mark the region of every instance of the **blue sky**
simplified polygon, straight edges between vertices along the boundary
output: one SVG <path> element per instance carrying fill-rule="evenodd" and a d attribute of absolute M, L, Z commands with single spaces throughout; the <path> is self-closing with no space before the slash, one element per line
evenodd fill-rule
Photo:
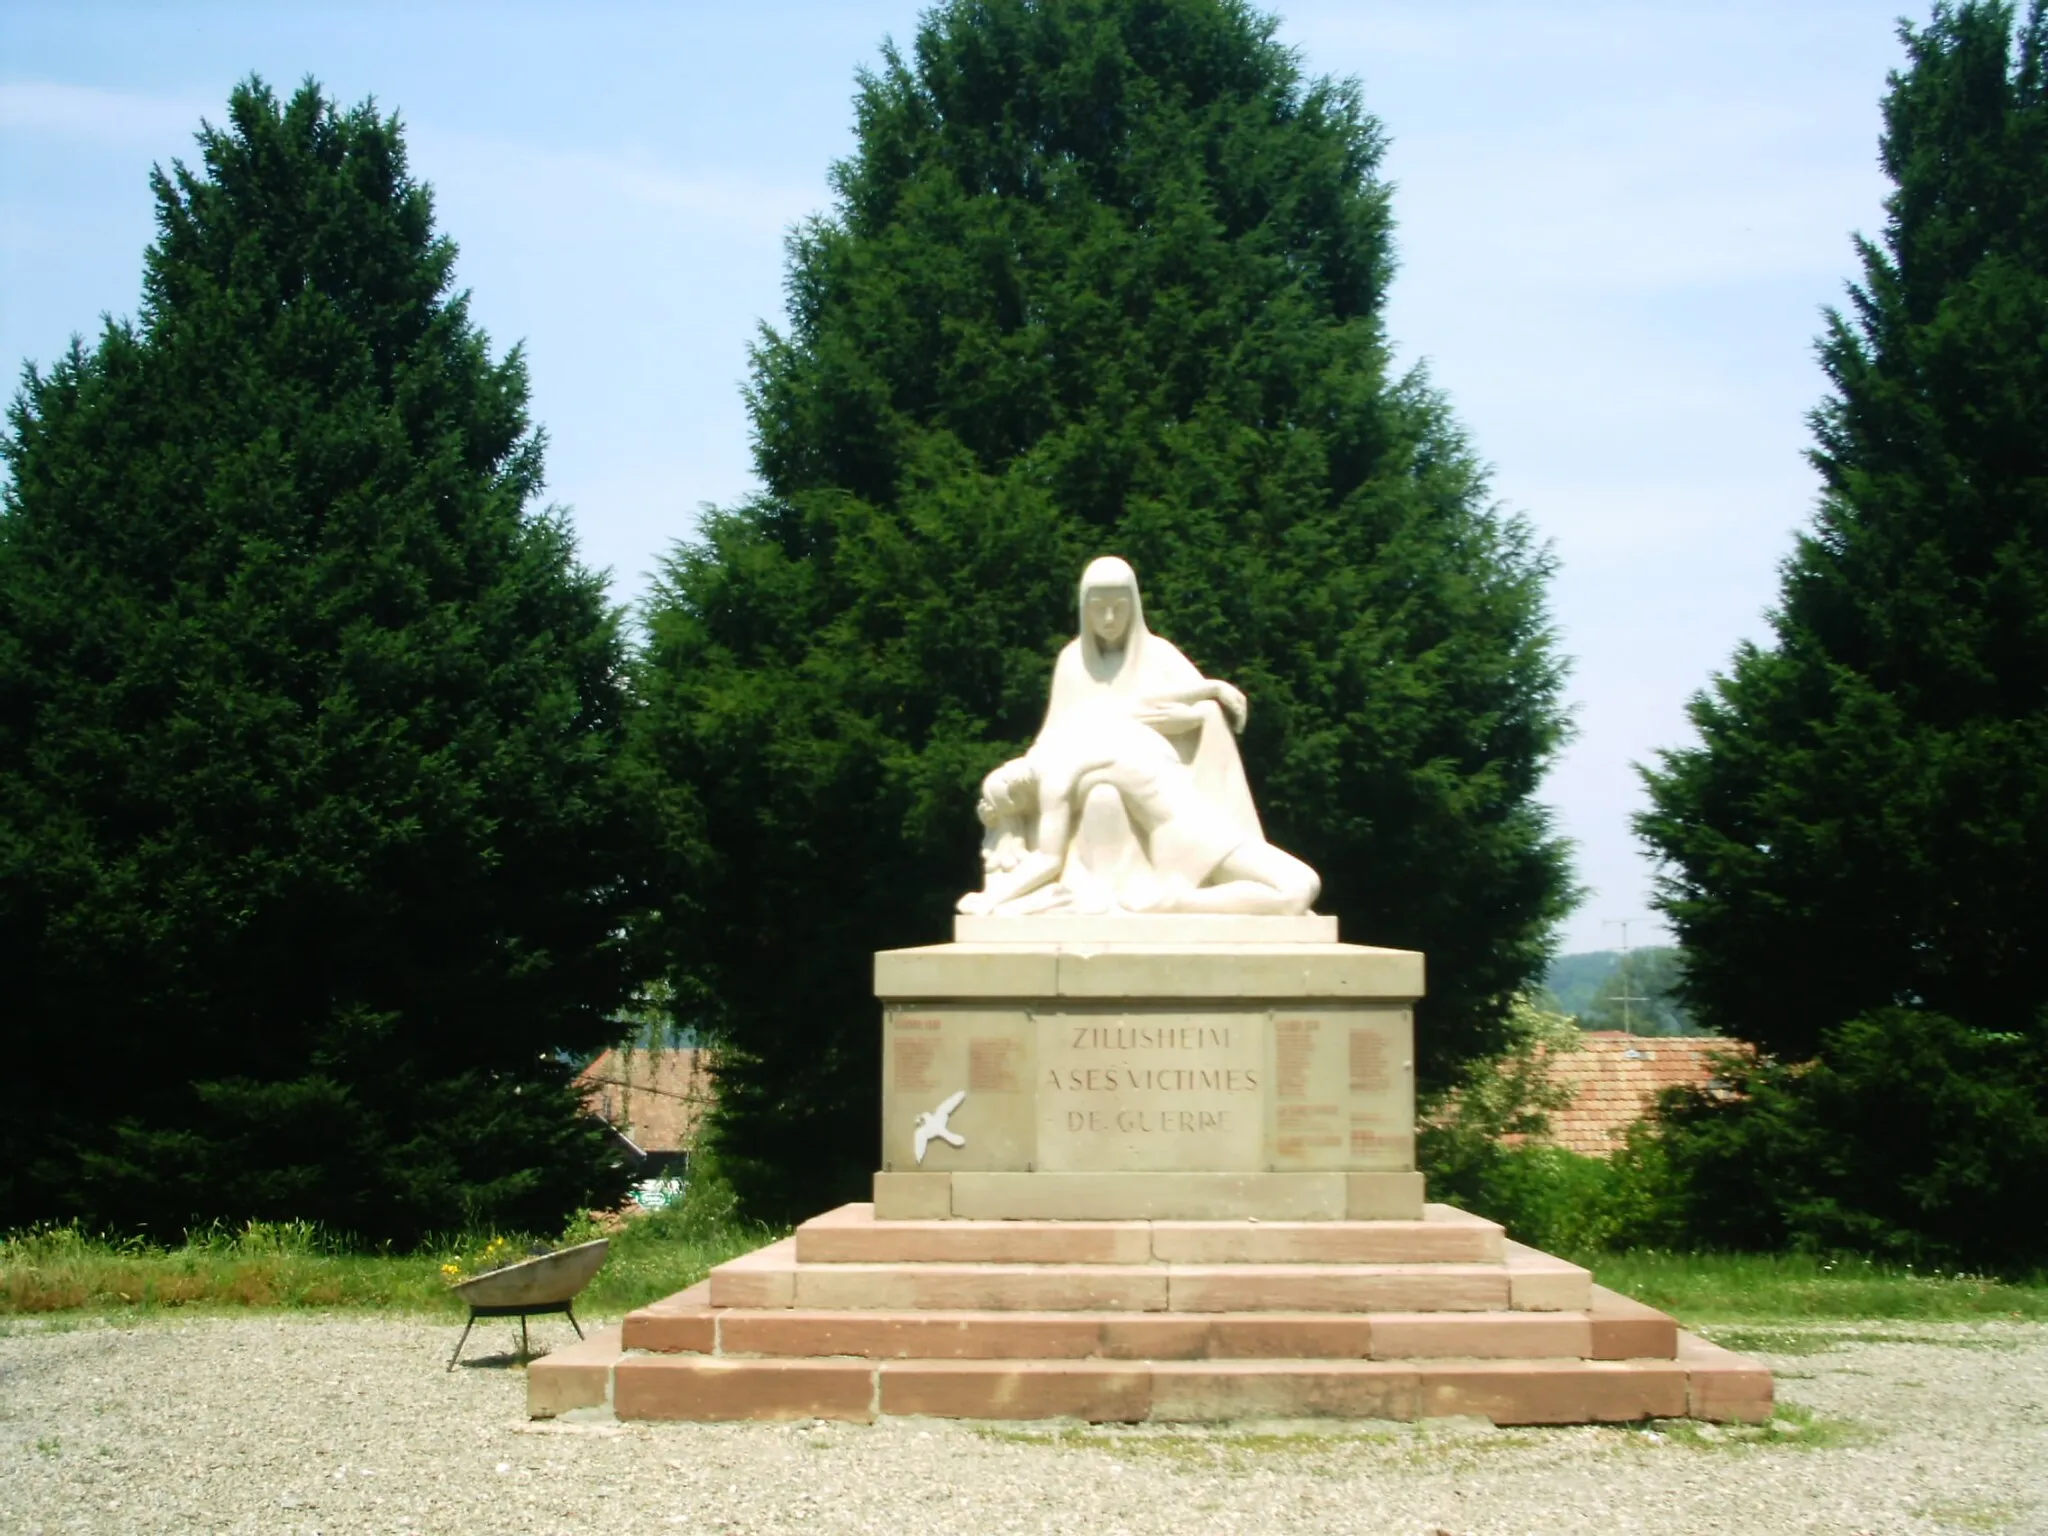
<path fill-rule="evenodd" d="M 1805 416 L 1823 393 L 1812 338 L 1854 271 L 1851 232 L 1879 233 L 1885 187 L 1875 157 L 1885 73 L 1900 62 L 1895 0 L 1801 0 L 1800 5 L 1355 0 L 1281 5 L 1282 33 L 1312 73 L 1355 76 L 1388 131 L 1402 264 L 1387 319 L 1401 356 L 1426 363 L 1489 464 L 1501 503 L 1531 517 L 1561 561 L 1553 592 L 1579 734 L 1546 787 L 1591 893 L 1563 934 L 1567 951 L 1650 937 L 1647 865 L 1627 826 L 1641 799 L 1631 765 L 1688 738 L 1683 705 L 1743 638 L 1762 639 L 1779 563 L 1813 504 Z M 192 155 L 191 133 L 252 70 L 285 91 L 309 74 L 350 104 L 368 95 L 404 116 L 415 172 L 432 184 L 478 318 L 500 345 L 524 341 L 550 449 L 550 497 L 571 506 L 584 553 L 629 601 L 704 504 L 734 501 L 753 484 L 740 388 L 755 327 L 781 317 L 782 239 L 792 222 L 828 207 L 827 165 L 850 150 L 853 75 L 888 35 L 908 44 L 920 7 L 914 3 L 585 5 L 8 3 L 0 9 L 0 360 L 46 362 L 105 313 L 133 314 L 152 220 L 149 166 Z"/>

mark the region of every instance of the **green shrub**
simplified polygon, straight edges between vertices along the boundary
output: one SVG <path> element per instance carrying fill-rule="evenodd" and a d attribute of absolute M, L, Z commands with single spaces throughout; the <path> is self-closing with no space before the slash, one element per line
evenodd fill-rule
<path fill-rule="evenodd" d="M 1548 1143 L 1549 1114 L 1570 1104 L 1574 1089 L 1551 1080 L 1549 1059 L 1580 1049 L 1579 1031 L 1570 1016 L 1543 1010 L 1525 997 L 1509 1013 L 1507 1050 L 1469 1065 L 1453 1091 L 1424 1106 L 1418 1129 L 1418 1163 L 1427 1176 L 1431 1196 L 1502 1223 L 1515 1239 L 1548 1249 L 1586 1253 L 1664 1231 L 1665 1200 L 1654 1180 L 1663 1176 L 1664 1162 L 1647 1146 L 1612 1160 L 1579 1155 Z"/>
<path fill-rule="evenodd" d="M 1549 1142 L 1549 1114 L 1570 1104 L 1576 1090 L 1551 1078 L 1549 1059 L 1581 1049 L 1580 1033 L 1570 1016 L 1542 1009 L 1525 997 L 1510 1011 L 1508 1046 L 1500 1055 L 1472 1063 L 1452 1092 L 1424 1105 L 1418 1128 L 1417 1162 L 1427 1176 L 1430 1196 L 1500 1222 L 1518 1241 L 1564 1253 L 1591 1254 L 1635 1247 L 1693 1248 L 1684 1220 L 1686 1205 L 1670 1155 L 1655 1124 L 1636 1125 L 1612 1157 L 1592 1157 L 1567 1150 Z"/>
<path fill-rule="evenodd" d="M 1475 1065 L 1458 1091 L 1426 1111 L 1417 1150 L 1433 1196 L 1501 1222 L 1520 1241 L 1575 1254 L 1641 1249 L 1861 1255 L 1926 1268 L 2024 1273 L 2048 1261 L 2048 1064 L 2027 1034 L 1977 1031 L 1936 1013 L 1889 1008 L 1830 1029 L 1817 1060 L 1796 1065 L 1731 1058 L 1721 1065 L 1730 1090 L 1674 1090 L 1610 1158 L 1583 1157 L 1545 1142 L 1546 1116 L 1564 1094 L 1541 1071 L 1544 1054 L 1566 1047 L 1554 1019 L 1525 1005 L 1516 1011 L 1514 1041 L 1502 1057 Z"/>
<path fill-rule="evenodd" d="M 1815 1061 L 1793 1066 L 1764 1062 L 1737 1072 L 1735 1097 L 1674 1094 L 1662 1111 L 1654 1143 L 1677 1207 L 1675 1224 L 1691 1246 L 1757 1250 L 1855 1251 L 1914 1264 L 2022 1269 L 2048 1261 L 2048 1055 L 2028 1034 L 1979 1031 L 1936 1013 L 1894 1007 L 1859 1017 L 1828 1031 Z"/>

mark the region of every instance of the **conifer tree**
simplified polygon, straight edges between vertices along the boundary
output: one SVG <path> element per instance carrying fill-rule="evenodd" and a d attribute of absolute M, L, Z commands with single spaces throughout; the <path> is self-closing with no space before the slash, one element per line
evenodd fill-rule
<path fill-rule="evenodd" d="M 340 112 L 309 82 L 285 104 L 255 80 L 232 93 L 226 125 L 199 134 L 203 166 L 154 176 L 159 235 L 147 254 L 143 311 L 24 381 L 3 447 L 11 478 L 0 513 L 0 926 L 11 1053 L 0 1136 L 0 1228 L 47 1217 L 168 1235 L 205 1220 L 309 1218 L 367 1238 L 404 1239 L 474 1223 L 538 1229 L 623 1185 L 601 1128 L 581 1113 L 562 1054 L 600 1046 L 630 979 L 617 936 L 634 890 L 631 803 L 622 791 L 623 645 L 599 577 L 580 568 L 561 516 L 532 508 L 543 464 L 518 351 L 495 361 L 450 282 L 455 247 L 434 231 L 428 190 L 409 176 L 399 123 L 365 106 Z"/>
<path fill-rule="evenodd" d="M 760 340 L 749 394 L 763 494 L 708 518 L 699 541 L 678 551 L 652 604 L 642 748 L 670 783 L 663 938 L 683 1005 L 728 1046 L 720 1090 L 724 1157 L 757 1209 L 799 1213 L 860 1190 L 875 1161 L 880 1032 L 869 967 L 874 949 L 946 939 L 954 897 L 979 883 L 973 790 L 981 774 L 1028 743 L 1040 723 L 1053 654 L 1074 631 L 1074 581 L 1090 556 L 1118 552 L 1138 569 L 1150 623 L 1253 702 L 1242 751 L 1272 839 L 1317 867 L 1348 938 L 1428 951 L 1431 989 L 1417 1027 L 1426 1083 L 1499 1041 L 1508 998 L 1537 974 L 1568 893 L 1563 851 L 1532 795 L 1564 728 L 1543 596 L 1549 561 L 1523 524 L 1490 508 L 1483 475 L 1439 395 L 1391 367 L 1381 311 L 1394 260 L 1379 129 L 1351 85 L 1305 79 L 1268 19 L 1234 0 L 948 0 L 859 84 L 856 152 L 833 170 L 836 206 L 790 241 L 787 327 Z"/>
<path fill-rule="evenodd" d="M 1746 647 L 1691 709 L 1700 745 L 1663 754 L 1639 830 L 1667 865 L 1660 903 L 1686 947 L 1686 993 L 1707 1021 L 1806 1068 L 1769 1082 L 1759 1132 L 1812 1153 L 1777 1159 L 1760 1231 L 1862 1240 L 1883 1232 L 1971 1249 L 1970 1228 L 2018 1221 L 1999 1208 L 2048 1149 L 2048 551 L 2048 30 L 2040 0 L 2017 23 L 2011 5 L 1969 0 L 1902 32 L 1910 62 L 1890 79 L 1881 160 L 1893 184 L 1882 241 L 1858 241 L 1863 273 L 1847 313 L 1830 313 L 1819 351 L 1834 390 L 1812 419 L 1823 489 L 1815 524 L 1787 562 L 1770 645 Z M 1740 1157 L 1745 1142 L 1725 1125 L 1712 1132 Z"/>

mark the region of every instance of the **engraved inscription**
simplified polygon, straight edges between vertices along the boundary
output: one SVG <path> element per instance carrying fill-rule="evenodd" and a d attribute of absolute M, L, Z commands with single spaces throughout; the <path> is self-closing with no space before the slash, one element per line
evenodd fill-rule
<path fill-rule="evenodd" d="M 1312 1070 L 1316 1057 L 1316 1036 L 1321 1020 L 1294 1018 L 1275 1020 L 1275 1093 L 1280 1100 L 1298 1100 L 1308 1096 Z"/>
<path fill-rule="evenodd" d="M 1353 1027 L 1350 1031 L 1349 1052 L 1349 1086 L 1352 1093 L 1385 1093 L 1391 1086 L 1387 1042 L 1383 1035 L 1374 1029 Z"/>
<path fill-rule="evenodd" d="M 1406 1167 L 1412 1159 L 1409 1147 L 1407 1014 L 1393 1010 L 1297 1004 L 1273 1013 L 1269 1062 L 1273 1086 L 1263 1117 L 1267 1166 L 1286 1170 L 1385 1168 Z"/>
<path fill-rule="evenodd" d="M 968 1047 L 969 1089 L 975 1091 L 1014 1092 L 1020 1090 L 1018 1064 L 1022 1056 L 1022 1041 L 1003 1037 L 970 1038 Z"/>
<path fill-rule="evenodd" d="M 1263 1136 L 1265 1094 L 1270 1080 L 1264 1015 L 1089 1014 L 1078 1009 L 1074 1015 L 1042 1018 L 1035 1075 L 1041 1170 L 1257 1168 Z"/>
<path fill-rule="evenodd" d="M 1167 1025 L 1111 1025 L 1078 1024 L 1070 1026 L 1070 1049 L 1076 1051 L 1088 1050 L 1125 1051 L 1150 1050 L 1230 1050 L 1233 1044 L 1231 1026 Z"/>
<path fill-rule="evenodd" d="M 933 1070 L 938 1051 L 937 1040 L 913 1037 L 906 1039 L 900 1038 L 894 1042 L 894 1089 L 906 1092 L 926 1092 L 936 1087 Z"/>
<path fill-rule="evenodd" d="M 882 1169 L 890 1173 L 937 1166 L 948 1171 L 1028 1171 L 1034 1163 L 1037 1138 L 1034 1053 L 1037 1028 L 1028 1010 L 968 1003 L 921 1002 L 891 1007 L 886 1016 L 883 1072 Z M 924 1118 L 951 1095 L 966 1094 L 944 1123 L 965 1142 L 955 1145 L 948 1136 L 921 1130 Z"/>
<path fill-rule="evenodd" d="M 1277 1107 L 1275 1149 L 1282 1157 L 1304 1157 L 1320 1150 L 1335 1150 L 1340 1156 L 1346 1140 L 1339 1122 L 1341 1109 L 1336 1104 L 1285 1104 Z"/>
<path fill-rule="evenodd" d="M 1155 1110 L 1124 1109 L 1113 1111 L 1091 1110 L 1069 1110 L 1066 1115 L 1066 1128 L 1071 1132 L 1109 1132 L 1146 1134 L 1227 1131 L 1230 1127 L 1229 1111 Z"/>
<path fill-rule="evenodd" d="M 1258 1073 L 1253 1069 L 1138 1068 L 1124 1067 L 1048 1069 L 1046 1087 L 1070 1092 L 1167 1091 L 1199 1090 L 1246 1093 L 1258 1090 Z"/>
<path fill-rule="evenodd" d="M 1273 1023 L 1274 1092 L 1267 1113 L 1266 1134 L 1270 1165 L 1279 1169 L 1342 1168 L 1347 1162 L 1346 1106 L 1342 1100 L 1348 1040 L 1344 1017 L 1319 1014 L 1276 1014 Z"/>
<path fill-rule="evenodd" d="M 1362 1125 L 1354 1121 L 1349 1133 L 1350 1153 L 1356 1159 L 1405 1162 L 1412 1153 L 1412 1139 L 1409 1133 Z"/>

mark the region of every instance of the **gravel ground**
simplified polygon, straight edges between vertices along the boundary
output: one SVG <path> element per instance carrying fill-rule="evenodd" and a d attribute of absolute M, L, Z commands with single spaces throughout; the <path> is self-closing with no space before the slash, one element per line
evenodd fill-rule
<path fill-rule="evenodd" d="M 1537 1533 L 2048 1533 L 2048 1326 L 1867 1325 L 1833 1330 L 1724 1332 L 1723 1341 L 1762 1354 L 1778 1372 L 1786 1427 L 1759 1442 L 1682 1427 L 1496 1430 L 1479 1421 L 1406 1426 L 1240 1426 L 1225 1430 L 987 1428 L 917 1420 L 862 1426 L 528 1424 L 523 1387 L 505 1324 L 471 1337 L 476 1358 L 444 1374 L 454 1327 L 389 1317 L 268 1315 L 53 1327 L 13 1322 L 0 1335 L 0 1529 L 10 1532 L 641 1533 L 1033 1533 L 1328 1532 L 1479 1536 Z M 534 1342 L 560 1342 L 561 1324 L 542 1321 Z"/>

